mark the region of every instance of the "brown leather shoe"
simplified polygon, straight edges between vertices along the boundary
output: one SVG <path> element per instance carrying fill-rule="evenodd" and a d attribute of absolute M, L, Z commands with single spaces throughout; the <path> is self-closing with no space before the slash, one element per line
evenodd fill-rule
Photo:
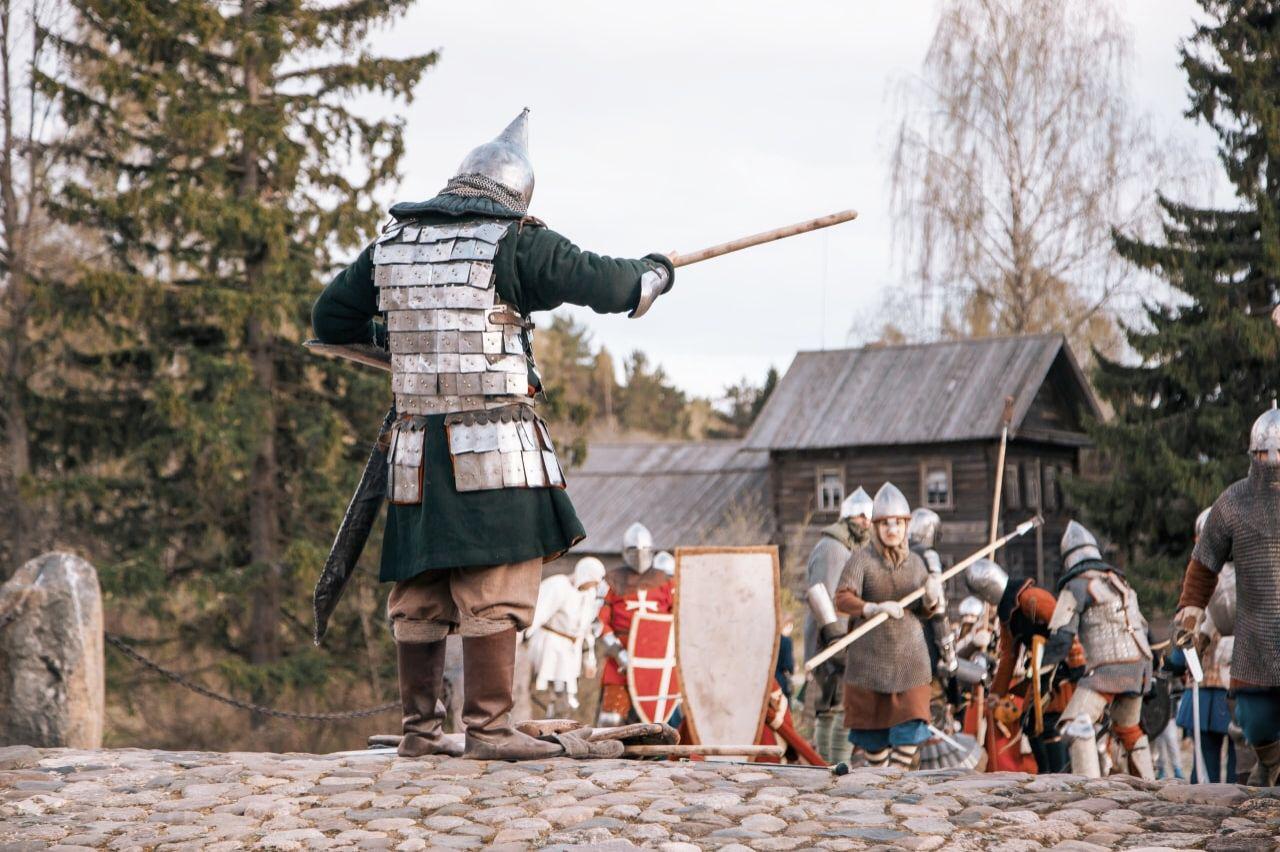
<path fill-rule="evenodd" d="M 463 638 L 464 698 L 462 718 L 466 728 L 464 758 L 483 760 L 517 760 L 542 759 L 563 755 L 565 750 L 559 744 L 543 741 L 519 732 L 510 725 L 510 714 L 513 704 L 514 670 L 516 643 L 516 630 L 512 628 L 489 636 Z"/>
<path fill-rule="evenodd" d="M 450 741 L 443 733 L 444 707 L 441 701 L 445 652 L 445 640 L 428 643 L 397 643 L 398 674 L 403 712 L 403 736 L 396 753 L 402 757 L 418 757 L 435 754 L 460 756 L 462 752 L 456 741 Z"/>

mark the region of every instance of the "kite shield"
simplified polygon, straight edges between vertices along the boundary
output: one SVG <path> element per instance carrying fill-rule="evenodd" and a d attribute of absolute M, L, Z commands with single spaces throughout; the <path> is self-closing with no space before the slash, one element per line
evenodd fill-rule
<path fill-rule="evenodd" d="M 778 550 L 774 546 L 757 547 L 698 547 L 677 549 L 675 612 L 677 661 L 681 673 L 684 718 L 694 742 L 706 745 L 739 745 L 755 743 L 765 714 L 767 697 L 772 690 L 781 623 Z"/>
<path fill-rule="evenodd" d="M 680 702 L 680 682 L 676 666 L 673 617 L 670 613 L 651 613 L 642 609 L 636 612 L 631 624 L 627 650 L 630 660 L 626 671 L 627 687 L 635 710 L 642 723 L 667 722 Z"/>

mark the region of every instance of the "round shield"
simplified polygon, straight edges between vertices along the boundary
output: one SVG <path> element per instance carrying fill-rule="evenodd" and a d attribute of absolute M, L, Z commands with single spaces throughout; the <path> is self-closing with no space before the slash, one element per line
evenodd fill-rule
<path fill-rule="evenodd" d="M 1164 676 L 1152 677 L 1152 687 L 1144 697 L 1141 709 L 1140 721 L 1141 729 L 1153 740 L 1164 730 L 1171 721 L 1173 705 L 1168 678 Z"/>

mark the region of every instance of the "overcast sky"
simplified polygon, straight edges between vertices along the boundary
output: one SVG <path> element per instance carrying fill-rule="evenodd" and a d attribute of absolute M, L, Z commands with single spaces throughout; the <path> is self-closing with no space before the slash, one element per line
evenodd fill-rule
<path fill-rule="evenodd" d="M 439 47 L 442 60 L 424 79 L 408 115 L 406 175 L 396 197 L 415 200 L 435 194 L 470 147 L 495 135 L 524 105 L 531 108 L 531 153 L 538 180 L 531 211 L 585 249 L 622 256 L 696 248 L 846 208 L 858 209 L 858 221 L 684 268 L 674 288 L 641 320 L 598 316 L 586 309 L 572 310 L 617 357 L 640 347 L 686 391 L 713 396 L 745 375 L 757 382 L 771 364 L 784 370 L 797 350 L 845 347 L 851 327 L 901 278 L 892 254 L 887 182 L 889 146 L 899 120 L 897 92 L 903 79 L 918 72 L 936 21 L 936 0 L 780 2 L 753 0 L 637 3 L 420 0 L 409 16 L 375 38 L 375 50 L 392 55 Z M 1191 32 L 1194 5 L 1190 0 L 1121 0 L 1134 42 L 1133 103 L 1205 160 L 1213 157 L 1213 138 L 1184 119 L 1185 81 L 1176 64 L 1177 42 Z"/>

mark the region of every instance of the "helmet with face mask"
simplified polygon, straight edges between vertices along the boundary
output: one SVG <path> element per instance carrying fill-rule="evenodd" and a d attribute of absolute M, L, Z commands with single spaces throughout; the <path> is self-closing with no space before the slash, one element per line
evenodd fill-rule
<path fill-rule="evenodd" d="M 653 563 L 653 542 L 651 532 L 642 524 L 638 522 L 632 524 L 626 531 L 624 535 L 622 556 L 625 564 L 634 572 L 642 574 L 649 570 Z"/>

